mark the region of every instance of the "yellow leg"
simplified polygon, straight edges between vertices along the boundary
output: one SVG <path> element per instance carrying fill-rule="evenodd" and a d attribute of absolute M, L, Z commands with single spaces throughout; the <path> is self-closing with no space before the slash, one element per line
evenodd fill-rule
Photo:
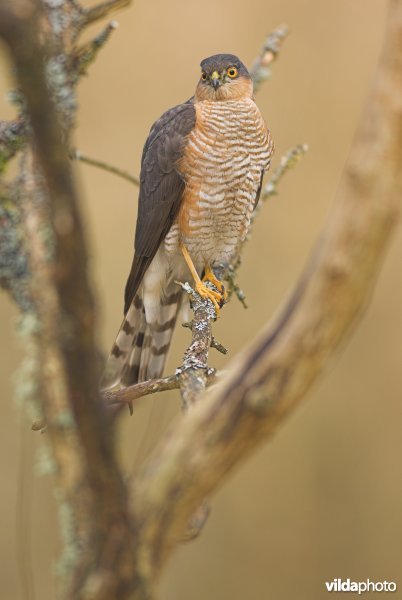
<path fill-rule="evenodd" d="M 222 304 L 226 297 L 222 293 L 216 292 L 205 285 L 204 281 L 209 281 L 219 289 L 223 291 L 223 286 L 214 276 L 209 266 L 207 267 L 203 281 L 202 282 L 195 268 L 189 253 L 183 242 L 180 246 L 182 253 L 191 273 L 195 283 L 195 288 L 198 294 L 203 298 L 208 298 L 213 304 L 218 315 Z M 211 277 L 207 277 L 207 272 L 212 273 L 213 279 Z"/>

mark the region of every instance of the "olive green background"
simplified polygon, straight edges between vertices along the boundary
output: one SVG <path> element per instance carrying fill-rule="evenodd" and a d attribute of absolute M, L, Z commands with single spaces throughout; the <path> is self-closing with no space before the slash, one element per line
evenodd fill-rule
<path fill-rule="evenodd" d="M 141 150 L 152 122 L 167 108 L 192 96 L 198 76 L 200 59 L 217 52 L 232 52 L 250 65 L 268 31 L 286 21 L 292 32 L 274 69 L 273 81 L 266 83 L 256 98 L 276 141 L 275 165 L 288 147 L 301 142 L 309 143 L 309 153 L 280 186 L 280 194 L 265 206 L 245 251 L 240 280 L 250 306 L 246 312 L 235 299 L 224 309 L 215 329 L 217 337 L 234 355 L 272 315 L 297 278 L 319 232 L 335 192 L 378 57 L 385 24 L 387 2 L 376 0 L 264 0 L 138 1 L 116 16 L 121 25 L 79 86 L 79 109 L 75 145 L 83 152 L 138 174 Z M 401 229 L 391 243 L 371 304 L 356 332 L 304 403 L 264 448 L 232 475 L 212 501 L 212 514 L 201 539 L 177 550 L 162 581 L 161 596 L 164 600 L 319 600 L 326 597 L 325 581 L 342 578 L 397 581 L 401 587 L 391 598 L 402 598 L 401 354 L 402 324 Z M 3 293 L 0 297 L 1 407 L 0 466 L 2 477 L 0 504 L 0 568 L 1 598 L 13 600 L 35 597 L 22 592 L 33 578 L 36 599 L 47 600 L 55 597 L 55 568 L 60 545 L 51 477 L 38 475 L 46 452 L 46 437 L 30 431 L 30 423 L 13 400 L 13 377 L 24 353 L 14 334 L 18 312 Z M 121 318 L 123 287 L 131 263 L 137 191 L 132 185 L 110 174 L 84 165 L 75 165 L 83 202 L 83 216 L 88 232 L 92 277 L 99 309 L 99 343 L 104 352 L 111 346 Z M 123 463 L 131 470 L 145 428 L 148 432 L 141 454 L 180 408 L 176 393 L 141 401 L 133 417 L 123 416 L 120 446 Z M 2 92 L 11 86 L 3 51 L 0 86 L 2 119 L 14 115 Z M 179 364 L 189 332 L 179 331 L 169 361 L 169 371 Z M 211 352 L 211 365 L 222 367 L 227 360 Z M 146 426 L 152 405 L 151 427 Z"/>

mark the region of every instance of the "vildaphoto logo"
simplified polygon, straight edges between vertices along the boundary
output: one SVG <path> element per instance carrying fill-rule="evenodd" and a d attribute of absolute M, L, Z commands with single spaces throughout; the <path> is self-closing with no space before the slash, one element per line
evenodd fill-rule
<path fill-rule="evenodd" d="M 326 587 L 328 592 L 357 592 L 359 595 L 368 592 L 395 592 L 397 589 L 397 583 L 390 581 L 374 582 L 369 579 L 357 582 L 350 579 L 343 580 L 339 578 L 335 578 L 332 582 L 325 582 Z"/>

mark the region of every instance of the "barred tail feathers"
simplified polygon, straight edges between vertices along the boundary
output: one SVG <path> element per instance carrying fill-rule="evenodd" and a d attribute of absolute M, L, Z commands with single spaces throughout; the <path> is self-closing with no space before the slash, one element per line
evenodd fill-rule
<path fill-rule="evenodd" d="M 107 362 L 105 371 L 102 380 L 102 388 L 110 388 L 119 384 L 125 387 L 143 381 L 161 376 L 164 368 L 182 298 L 182 292 L 174 285 L 168 285 L 161 298 L 155 321 L 147 323 L 141 288 L 136 294 L 121 326 Z"/>

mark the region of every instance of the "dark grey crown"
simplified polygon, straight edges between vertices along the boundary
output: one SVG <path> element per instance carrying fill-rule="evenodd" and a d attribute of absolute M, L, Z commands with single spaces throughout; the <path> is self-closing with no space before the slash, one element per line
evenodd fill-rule
<path fill-rule="evenodd" d="M 211 75 L 215 71 L 220 73 L 227 69 L 227 68 L 231 66 L 235 66 L 238 70 L 239 76 L 244 76 L 250 78 L 250 74 L 245 66 L 238 57 L 232 54 L 217 54 L 202 60 L 200 64 L 201 68 L 207 75 Z"/>

